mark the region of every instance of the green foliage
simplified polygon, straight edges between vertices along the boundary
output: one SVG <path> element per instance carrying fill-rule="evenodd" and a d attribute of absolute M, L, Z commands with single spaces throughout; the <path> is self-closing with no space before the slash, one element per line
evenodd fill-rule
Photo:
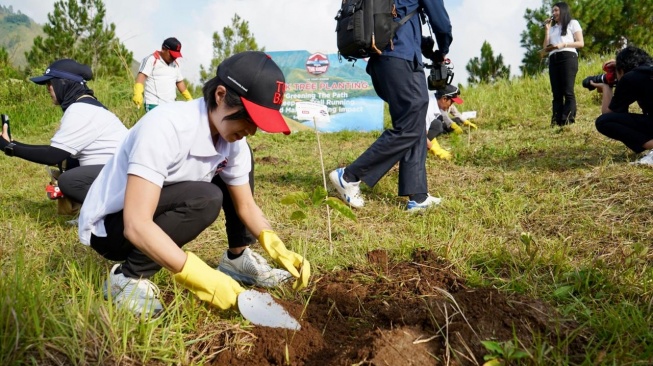
<path fill-rule="evenodd" d="M 466 66 L 469 76 L 467 80 L 469 84 L 486 83 L 493 83 L 501 79 L 510 79 L 510 66 L 505 66 L 503 62 L 503 57 L 500 53 L 495 59 L 491 45 L 485 40 L 481 48 L 481 55 L 480 60 L 477 56 L 470 60 Z"/>
<path fill-rule="evenodd" d="M 481 341 L 482 345 L 491 353 L 484 356 L 484 360 L 489 361 L 484 364 L 485 366 L 504 365 L 509 365 L 515 361 L 529 357 L 528 353 L 520 349 L 516 343 L 512 341 L 505 342 L 487 341 Z"/>
<path fill-rule="evenodd" d="M 571 0 L 567 1 L 573 18 L 578 20 L 583 30 L 584 46 L 579 52 L 581 56 L 595 54 L 607 54 L 612 55 L 625 44 L 631 44 L 641 47 L 645 47 L 653 44 L 653 34 L 650 30 L 650 25 L 653 20 L 653 0 L 633 0 L 629 1 L 615 0 Z M 526 50 L 521 68 L 523 75 L 533 75 L 542 70 L 543 64 L 537 52 L 543 47 L 544 33 L 542 26 L 545 19 L 550 16 L 552 5 L 558 1 L 543 0 L 541 7 L 537 9 L 527 9 L 524 17 L 526 21 L 526 28 L 521 35 L 521 44 Z"/>
<path fill-rule="evenodd" d="M 484 339 L 492 343 L 486 349 L 498 364 L 511 357 L 514 364 L 560 365 L 577 364 L 644 365 L 653 360 L 653 311 L 653 285 L 651 210 L 653 170 L 627 164 L 636 158 L 623 144 L 601 136 L 592 125 L 600 110 L 600 95 L 580 87 L 578 80 L 600 71 L 602 61 L 596 54 L 580 61 L 577 83 L 578 122 L 566 128 L 550 128 L 550 85 L 545 74 L 466 87 L 463 107 L 476 110 L 479 129 L 467 135 L 444 135 L 439 143 L 455 152 L 451 163 L 428 158 L 426 167 L 431 195 L 443 197 L 443 205 L 425 215 L 405 215 L 405 197 L 397 197 L 398 172 L 394 168 L 374 187 L 361 187 L 367 199 L 365 207 L 356 211 L 356 220 L 333 220 L 333 254 L 323 233 L 327 229 L 323 211 L 313 208 L 313 201 L 324 192 L 311 189 L 322 184 L 320 162 L 314 149 L 315 134 L 311 131 L 286 135 L 258 133 L 248 138 L 256 157 L 256 201 L 289 247 L 306 243 L 306 258 L 312 262 L 315 280 L 330 271 L 365 265 L 365 254 L 374 249 L 386 249 L 394 261 L 407 260 L 416 248 L 427 249 L 447 259 L 449 267 L 466 280 L 465 288 L 490 285 L 506 293 L 534 297 L 554 306 L 564 319 L 573 319 L 579 326 L 577 335 L 586 347 L 579 350 L 561 340 L 556 348 L 549 341 L 558 334 L 535 334 L 524 339 Z M 46 364 L 215 364 L 215 352 L 230 347 L 251 347 L 251 334 L 235 312 L 216 311 L 175 286 L 165 270 L 153 278 L 167 306 L 165 315 L 151 323 L 141 323 L 102 298 L 102 285 L 111 264 L 77 241 L 77 228 L 65 224 L 70 218 L 56 215 L 56 205 L 44 197 L 44 185 L 48 179 L 42 166 L 19 159 L 0 156 L 0 199 L 0 365 Z M 11 115 L 13 136 L 23 143 L 47 144 L 61 118 L 61 108 L 52 105 L 45 88 L 26 81 L 0 82 L 0 112 Z M 326 167 L 336 167 L 357 158 L 380 134 L 348 131 L 320 135 Z M 100 77 L 89 84 L 100 100 L 129 127 L 140 117 L 128 97 L 132 85 L 121 78 Z M 185 247 L 217 266 L 216 252 L 227 247 L 221 218 Z M 288 219 L 298 206 L 303 213 L 304 232 Z M 327 196 L 324 203 L 338 205 L 339 200 Z M 475 339 L 467 339 L 469 346 L 481 347 Z M 234 329 L 248 333 L 234 336 Z M 454 316 L 471 314 L 466 309 Z M 527 351 L 533 356 L 519 358 Z"/>
<path fill-rule="evenodd" d="M 106 9 L 102 0 L 60 0 L 55 3 L 53 12 L 48 14 L 49 23 L 43 27 L 47 37 L 36 36 L 32 48 L 26 55 L 31 72 L 44 69 L 48 65 L 55 60 L 63 58 L 71 58 L 81 63 L 90 65 L 96 77 L 102 75 L 122 75 L 126 77 L 131 74 L 129 67 L 133 56 L 115 35 L 115 23 L 105 24 Z"/>
<path fill-rule="evenodd" d="M 12 78 L 17 79 L 21 77 L 21 73 L 12 66 L 9 60 L 9 55 L 4 47 L 0 47 L 0 79 L 4 80 L 5 79 Z"/>
<path fill-rule="evenodd" d="M 234 14 L 231 26 L 225 26 L 222 31 L 222 37 L 216 32 L 213 33 L 213 58 L 210 63 L 206 68 L 200 64 L 200 83 L 203 84 L 207 81 L 215 76 L 219 64 L 225 59 L 236 53 L 247 51 L 265 51 L 264 47 L 259 48 L 253 34 L 250 33 L 249 22 L 241 18 L 238 14 Z"/>
<path fill-rule="evenodd" d="M 25 52 L 29 50 L 35 37 L 44 34 L 42 27 L 34 22 L 24 14 L 20 13 L 20 11 L 16 13 L 11 6 L 7 7 L 0 5 L 0 47 L 4 47 L 8 53 L 9 61 L 13 67 L 18 69 L 23 68 L 28 64 L 25 57 Z"/>
<path fill-rule="evenodd" d="M 311 195 L 305 192 L 293 192 L 283 197 L 280 202 L 286 205 L 297 205 L 301 210 L 294 211 L 291 215 L 291 220 L 300 221 L 305 219 L 309 216 L 303 211 L 311 207 L 316 208 L 326 205 L 335 210 L 350 220 L 356 221 L 356 215 L 348 205 L 344 204 L 341 200 L 328 196 L 328 192 L 322 187 L 320 186 L 315 188 Z"/>

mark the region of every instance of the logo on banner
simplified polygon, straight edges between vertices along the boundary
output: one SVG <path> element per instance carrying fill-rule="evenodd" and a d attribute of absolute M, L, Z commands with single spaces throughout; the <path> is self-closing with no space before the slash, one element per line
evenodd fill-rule
<path fill-rule="evenodd" d="M 314 53 L 307 58 L 306 65 L 306 69 L 310 74 L 315 75 L 320 75 L 326 73 L 329 67 L 329 61 L 327 56 L 321 53 Z"/>

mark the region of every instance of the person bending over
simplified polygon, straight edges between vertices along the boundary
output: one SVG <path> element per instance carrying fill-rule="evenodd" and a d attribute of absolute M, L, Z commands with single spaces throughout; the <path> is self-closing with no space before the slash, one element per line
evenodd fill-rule
<path fill-rule="evenodd" d="M 158 295 L 158 288 L 149 279 L 162 268 L 169 270 L 176 281 L 191 290 L 201 299 L 225 310 L 237 304 L 237 295 L 244 290 L 237 281 L 248 283 L 265 280 L 276 285 L 290 276 L 297 277 L 293 288 L 300 289 L 308 285 L 311 264 L 300 255 L 287 249 L 254 201 L 249 181 L 251 157 L 245 138 L 256 133 L 258 128 L 271 133 L 291 133 L 279 110 L 282 105 L 285 88 L 285 79 L 279 67 L 263 52 L 248 51 L 229 57 L 218 66 L 217 75 L 203 86 L 203 97 L 189 102 L 175 102 L 161 105 L 149 112 L 132 128 L 112 159 L 107 164 L 91 187 L 80 212 L 79 237 L 82 243 L 90 246 L 106 259 L 119 262 L 112 267 L 105 285 L 105 297 L 112 299 L 117 305 L 148 317 L 159 313 L 163 308 Z M 269 255 L 286 269 L 268 270 L 264 278 L 252 278 L 248 267 L 270 267 L 262 256 L 254 256 L 248 246 L 230 247 L 223 256 L 218 271 L 210 267 L 196 255 L 181 249 L 215 221 L 223 204 L 224 190 L 212 182 L 217 175 L 224 182 L 240 219 Z"/>
<path fill-rule="evenodd" d="M 601 114 L 594 123 L 598 131 L 608 137 L 622 142 L 633 151 L 638 154 L 648 150 L 648 152 L 635 163 L 653 166 L 653 155 L 650 150 L 653 149 L 653 60 L 650 55 L 640 48 L 629 46 L 617 53 L 615 60 L 608 61 L 607 63 L 614 63 L 617 81 L 613 91 L 609 84 L 590 82 L 593 86 L 602 90 L 602 99 Z M 642 113 L 629 113 L 629 105 L 636 103 L 641 109 Z"/>

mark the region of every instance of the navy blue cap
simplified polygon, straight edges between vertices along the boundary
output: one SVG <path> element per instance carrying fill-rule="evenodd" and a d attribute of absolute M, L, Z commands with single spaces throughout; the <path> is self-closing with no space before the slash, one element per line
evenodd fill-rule
<path fill-rule="evenodd" d="M 37 84 L 42 85 L 46 84 L 50 80 L 54 78 L 70 80 L 75 82 L 84 83 L 93 78 L 92 69 L 87 65 L 81 64 L 71 59 L 62 59 L 54 62 L 47 68 L 42 76 L 30 78 L 30 80 Z"/>

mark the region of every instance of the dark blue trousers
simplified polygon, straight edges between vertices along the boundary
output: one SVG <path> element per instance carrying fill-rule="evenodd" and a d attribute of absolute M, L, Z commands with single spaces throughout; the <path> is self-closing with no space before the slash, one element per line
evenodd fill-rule
<path fill-rule="evenodd" d="M 425 165 L 426 155 L 426 131 L 424 127 L 428 104 L 428 93 L 423 66 L 416 61 L 409 61 L 394 57 L 382 56 L 375 56 L 369 59 L 367 70 L 371 77 L 374 88 L 381 99 L 388 103 L 393 128 L 385 130 L 377 140 L 361 155 L 347 167 L 347 171 L 357 176 L 368 186 L 374 186 L 395 164 L 399 162 L 398 196 L 428 193 Z"/>

